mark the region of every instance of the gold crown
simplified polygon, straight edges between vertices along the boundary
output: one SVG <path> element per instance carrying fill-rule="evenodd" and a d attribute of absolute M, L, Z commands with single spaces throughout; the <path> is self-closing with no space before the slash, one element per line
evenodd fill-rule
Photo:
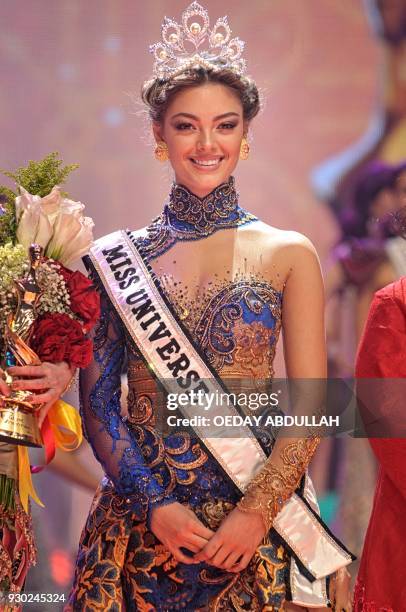
<path fill-rule="evenodd" d="M 166 16 L 161 27 L 162 41 L 150 46 L 150 51 L 155 56 L 154 73 L 155 78 L 169 79 L 189 68 L 202 67 L 215 70 L 230 69 L 241 75 L 247 70 L 245 60 L 241 57 L 245 43 L 238 38 L 231 38 L 231 30 L 226 16 L 219 18 L 211 30 L 208 12 L 197 2 L 193 2 L 182 12 L 181 25 Z"/>

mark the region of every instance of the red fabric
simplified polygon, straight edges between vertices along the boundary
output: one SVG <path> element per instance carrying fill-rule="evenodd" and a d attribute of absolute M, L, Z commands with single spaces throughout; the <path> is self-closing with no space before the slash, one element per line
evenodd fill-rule
<path fill-rule="evenodd" d="M 45 452 L 45 465 L 31 465 L 31 473 L 38 473 L 42 471 L 54 458 L 56 450 L 55 440 L 54 436 L 48 416 L 46 416 L 41 427 L 41 433 L 44 444 Z"/>
<path fill-rule="evenodd" d="M 379 463 L 379 471 L 372 512 L 364 545 L 354 598 L 354 612 L 406 612 L 406 438 L 370 438 L 371 445 Z M 386 287 L 375 294 L 357 356 L 356 375 L 359 379 L 372 378 L 395 379 L 406 378 L 406 276 Z M 392 407 L 399 411 L 399 406 L 404 407 L 401 420 L 398 415 L 391 419 L 395 429 L 406 420 L 406 395 L 399 397 L 399 390 L 404 388 L 404 380 L 384 380 L 383 386 L 388 392 L 384 398 L 376 394 L 375 406 L 380 417 L 382 412 L 389 416 Z M 360 380 L 359 385 L 366 385 L 366 381 Z M 371 386 L 375 383 L 369 380 Z"/>

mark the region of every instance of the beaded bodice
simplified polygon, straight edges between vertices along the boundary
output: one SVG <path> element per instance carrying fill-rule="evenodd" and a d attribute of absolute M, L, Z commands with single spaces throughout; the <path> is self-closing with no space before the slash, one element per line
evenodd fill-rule
<path fill-rule="evenodd" d="M 273 376 L 273 362 L 282 319 L 283 281 L 269 263 L 264 264 L 263 253 L 269 243 L 255 229 L 257 218 L 240 208 L 232 179 L 201 200 L 182 187 L 175 185 L 162 214 L 148 227 L 129 234 L 150 266 L 163 292 L 205 358 L 225 381 L 247 379 L 264 383 Z M 158 388 L 133 341 L 129 338 L 108 298 L 104 288 L 100 286 L 103 312 L 95 337 L 94 364 L 82 375 L 81 402 L 85 431 L 96 455 L 119 494 L 125 496 L 131 509 L 140 514 L 147 513 L 158 504 L 179 501 L 191 502 L 191 497 L 208 500 L 213 490 L 229 499 L 238 495 L 201 444 L 189 431 L 177 432 L 163 438 L 156 426 L 163 400 Z M 121 374 L 125 371 L 128 376 L 128 405 L 121 405 Z"/>
<path fill-rule="evenodd" d="M 227 251 L 227 244 L 220 239 L 211 241 L 209 237 L 220 230 L 238 228 L 259 220 L 255 216 L 240 207 L 233 176 L 227 182 L 219 186 L 204 198 L 198 198 L 183 186 L 174 184 L 162 214 L 140 235 L 134 232 L 133 241 L 142 251 L 159 279 L 161 288 L 172 304 L 179 317 L 206 355 L 209 362 L 223 376 L 265 378 L 273 376 L 272 365 L 281 322 L 282 291 L 275 289 L 260 271 L 259 266 L 251 265 L 251 271 L 247 273 L 247 257 L 244 262 L 233 256 L 234 261 L 216 261 L 217 245 Z M 192 246 L 178 250 L 175 245 L 184 241 L 195 241 L 200 240 L 204 250 Z M 198 269 L 193 275 L 193 268 L 200 260 L 204 269 L 203 279 Z M 217 263 L 207 267 L 206 260 L 213 259 Z M 233 242 L 231 238 L 228 250 L 232 253 Z"/>

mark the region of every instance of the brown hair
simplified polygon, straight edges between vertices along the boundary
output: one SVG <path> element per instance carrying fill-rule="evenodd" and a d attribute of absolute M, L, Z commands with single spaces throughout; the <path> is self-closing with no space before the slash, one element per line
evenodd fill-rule
<path fill-rule="evenodd" d="M 151 120 L 157 123 L 162 123 L 167 109 L 171 101 L 180 91 L 192 87 L 196 87 L 208 83 L 216 83 L 224 85 L 233 90 L 240 100 L 243 108 L 243 117 L 245 121 L 251 121 L 258 113 L 260 109 L 260 99 L 258 89 L 254 81 L 249 76 L 241 76 L 229 69 L 214 70 L 199 67 L 185 71 L 169 80 L 155 79 L 146 81 L 142 87 L 141 96 L 148 109 Z"/>

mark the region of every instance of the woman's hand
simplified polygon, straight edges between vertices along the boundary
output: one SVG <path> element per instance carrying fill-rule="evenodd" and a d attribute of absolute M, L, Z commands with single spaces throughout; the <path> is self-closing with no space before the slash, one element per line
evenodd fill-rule
<path fill-rule="evenodd" d="M 69 384 L 76 369 L 70 367 L 67 362 L 62 362 L 55 364 L 44 361 L 41 365 L 21 366 L 13 366 L 8 368 L 7 371 L 12 377 L 18 377 L 11 385 L 11 390 L 26 390 L 34 392 L 28 400 L 34 405 L 43 404 L 39 410 L 38 419 L 39 428 L 41 426 L 49 410 L 56 401 L 62 396 Z"/>
<path fill-rule="evenodd" d="M 0 394 L 5 396 L 9 396 L 11 392 L 10 388 L 5 381 L 5 373 L 0 367 Z"/>
<path fill-rule="evenodd" d="M 337 612 L 352 612 L 351 595 L 351 578 L 348 571 L 345 567 L 340 569 L 331 577 L 330 586 L 330 593 L 329 595 L 333 606 L 333 610 Z"/>
<path fill-rule="evenodd" d="M 210 538 L 214 536 L 214 532 L 203 525 L 190 509 L 177 502 L 158 507 L 152 510 L 151 521 L 151 529 L 154 534 L 171 553 L 177 561 L 188 564 L 192 564 L 197 562 L 195 558 L 186 556 L 180 549 L 182 547 L 196 553 L 200 551 L 207 543 Z"/>
<path fill-rule="evenodd" d="M 253 512 L 244 512 L 235 507 L 224 520 L 215 534 L 198 554 L 194 556 L 195 561 L 204 561 L 219 568 L 235 573 L 240 572 L 247 567 L 256 550 L 266 533 L 266 529 L 260 514 Z"/>

